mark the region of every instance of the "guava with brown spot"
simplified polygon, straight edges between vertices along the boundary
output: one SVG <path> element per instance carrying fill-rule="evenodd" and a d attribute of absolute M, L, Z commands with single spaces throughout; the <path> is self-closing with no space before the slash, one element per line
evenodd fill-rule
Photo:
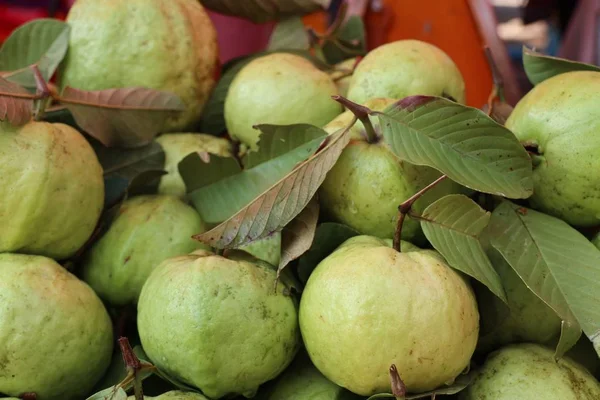
<path fill-rule="evenodd" d="M 418 393 L 434 389 L 451 382 L 468 366 L 477 342 L 479 327 L 479 315 L 474 295 L 467 281 L 458 273 L 448 266 L 439 253 L 431 250 L 412 249 L 401 253 L 390 247 L 389 241 L 367 236 L 357 236 L 346 241 L 318 265 L 309 278 L 302 295 L 299 314 L 301 331 L 307 351 L 313 363 L 329 380 L 359 395 L 367 396 L 390 391 L 389 367 L 395 363 L 409 393 Z"/>
<path fill-rule="evenodd" d="M 105 371 L 111 360 L 113 345 L 113 336 L 111 320 L 101 301 L 87 284 L 79 280 L 56 262 L 46 257 L 0 253 L 0 364 L 0 392 L 10 396 L 17 396 L 27 392 L 35 392 L 38 400 L 81 400 L 89 392 Z"/>
<path fill-rule="evenodd" d="M 459 400 L 536 400 L 540 399 L 549 400 L 595 400 L 600 399 L 600 383 L 584 368 L 567 357 L 562 358 L 557 362 L 554 358 L 554 351 L 540 345 L 527 343 L 507 346 L 489 355 L 471 385 L 459 394 Z"/>
<path fill-rule="evenodd" d="M 61 90 L 67 86 L 85 90 L 97 90 L 130 87 L 145 87 L 173 93 L 180 97 L 185 106 L 185 110 L 168 121 L 165 131 L 180 131 L 192 127 L 199 121 L 205 104 L 215 83 L 215 70 L 218 60 L 217 34 L 209 16 L 198 0 L 77 0 L 69 11 L 67 22 L 71 28 L 68 52 L 59 75 Z"/>
<path fill-rule="evenodd" d="M 178 380 L 199 389 L 209 398 L 218 399 L 229 395 L 240 394 L 246 397 L 254 396 L 259 386 L 280 374 L 294 358 L 299 345 L 299 335 L 296 301 L 286 293 L 290 291 L 281 283 L 275 288 L 276 272 L 273 267 L 243 252 L 230 252 L 227 258 L 204 251 L 197 251 L 191 254 L 166 260 L 154 270 L 143 287 L 138 304 L 138 328 L 142 344 L 148 356 L 156 366 Z"/>
<path fill-rule="evenodd" d="M 13 127 L 5 123 L 0 123 L 0 205 L 0 252 L 12 252 L 42 255 L 57 259 L 67 259 L 76 253 L 89 239 L 95 228 L 103 208 L 104 198 L 103 170 L 92 147 L 79 132 L 69 126 L 60 123 L 30 122 L 20 127 Z"/>

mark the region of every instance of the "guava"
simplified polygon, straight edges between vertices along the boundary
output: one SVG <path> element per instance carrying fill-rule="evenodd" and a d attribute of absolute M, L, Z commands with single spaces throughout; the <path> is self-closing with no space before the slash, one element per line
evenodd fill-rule
<path fill-rule="evenodd" d="M 143 287 L 138 304 L 138 329 L 142 344 L 148 356 L 157 367 L 182 382 L 200 389 L 209 398 L 218 399 L 230 394 L 239 394 L 252 398 L 261 384 L 276 377 L 285 369 L 295 356 L 299 345 L 299 335 L 296 304 L 293 298 L 286 294 L 290 291 L 281 283 L 275 288 L 276 273 L 273 267 L 242 252 L 230 252 L 227 258 L 200 250 L 189 255 L 173 258 L 165 261 L 153 271 Z"/>
<path fill-rule="evenodd" d="M 313 363 L 329 380 L 357 394 L 365 396 L 390 391 L 389 367 L 394 363 L 409 392 L 418 393 L 434 389 L 452 381 L 468 366 L 477 342 L 479 327 L 479 315 L 474 294 L 464 278 L 448 266 L 439 253 L 431 250 L 410 251 L 399 253 L 389 246 L 389 241 L 367 236 L 357 236 L 346 241 L 316 267 L 306 285 L 301 299 L 299 317 L 301 331 L 307 351 Z"/>
<path fill-rule="evenodd" d="M 530 199 L 532 207 L 562 219 L 575 226 L 594 226 L 600 224 L 600 176 L 594 172 L 600 170 L 600 110 L 597 106 L 600 102 L 600 73 L 596 72 L 577 71 L 557 75 L 540 83 L 521 99 L 508 119 L 506 125 L 528 149 L 532 155 L 534 166 L 533 176 L 534 182 L 534 193 Z"/>
<path fill-rule="evenodd" d="M 108 230 L 91 248 L 87 254 L 83 263 L 83 278 L 98 294 L 105 301 L 116 306 L 136 303 L 143 285 L 150 274 L 162 261 L 172 257 L 184 255 L 198 249 L 208 249 L 209 247 L 191 238 L 195 234 L 202 233 L 206 230 L 206 226 L 196 211 L 177 197 L 168 195 L 145 195 L 132 198 L 124 202 L 117 216 Z"/>
<path fill-rule="evenodd" d="M 277 232 L 267 237 L 250 243 L 239 247 L 239 249 L 247 252 L 255 257 L 268 263 L 274 266 L 278 266 L 281 258 L 281 232 Z"/>
<path fill-rule="evenodd" d="M 177 391 L 170 391 L 156 397 L 144 396 L 144 399 L 151 400 L 208 400 L 200 394 L 192 392 L 185 392 L 175 390 Z M 135 400 L 135 396 L 130 396 L 127 400 Z"/>
<path fill-rule="evenodd" d="M 364 125 L 359 121 L 352 127 L 350 142 L 344 150 L 334 166 L 329 172 L 319 191 L 320 204 L 324 213 L 334 220 L 345 224 L 364 234 L 385 238 L 393 238 L 398 216 L 398 205 L 441 176 L 440 172 L 430 167 L 413 165 L 397 158 L 389 149 L 382 139 L 378 120 L 375 115 L 371 120 L 378 137 L 372 142 L 367 141 Z M 430 204 L 443 196 L 461 191 L 459 185 L 447 178 L 424 195 L 412 205 L 415 212 L 420 213 Z M 403 224 L 402 237 L 410 241 L 420 242 L 423 238 L 419 222 L 408 216 Z M 324 127 L 329 134 L 349 126 L 353 117 L 352 111 L 346 111 Z M 377 99 L 368 100 L 364 105 L 375 111 L 383 110 L 396 101 L 391 99 Z"/>
<path fill-rule="evenodd" d="M 318 69 L 308 60 L 300 56 L 287 53 L 276 53 L 257 58 L 249 63 L 237 74 L 228 90 L 224 107 L 224 113 L 227 129 L 231 137 L 239 141 L 251 149 L 256 149 L 260 132 L 252 127 L 258 124 L 272 124 L 285 125 L 303 123 L 322 126 L 342 112 L 342 106 L 330 98 L 338 92 L 334 82 L 328 74 Z"/>
<path fill-rule="evenodd" d="M 600 398 L 600 385 L 590 373 L 578 364 L 566 357 L 556 362 L 554 358 L 554 350 L 535 344 L 526 343 L 507 346 L 490 354 L 471 385 L 459 394 L 459 400 L 536 400 L 540 399 L 549 400 L 596 400 Z"/>
<path fill-rule="evenodd" d="M 343 61 L 334 65 L 332 70 L 329 74 L 337 86 L 339 95 L 347 97 L 349 87 L 353 70 L 357 62 L 357 58 L 352 58 Z"/>
<path fill-rule="evenodd" d="M 88 239 L 94 230 L 103 208 L 104 198 L 104 185 L 102 168 L 92 148 L 80 133 L 68 126 L 60 123 L 32 122 L 20 127 L 12 127 L 7 124 L 0 124 L 0 220 L 0 252 L 15 252 L 42 255 L 57 259 L 69 259 Z"/>
<path fill-rule="evenodd" d="M 172 133 L 163 135 L 156 139 L 163 149 L 165 154 L 165 171 L 168 173 L 162 177 L 158 189 L 159 193 L 183 197 L 186 195 L 186 188 L 183 180 L 179 173 L 178 165 L 181 160 L 191 153 L 196 152 L 207 152 L 218 156 L 225 157 L 231 156 L 231 143 L 225 139 L 205 134 L 185 133 Z"/>
<path fill-rule="evenodd" d="M 45 257 L 5 253 L 0 255 L 0 345 L 0 393 L 15 397 L 26 392 L 36 392 L 38 400 L 80 400 L 89 392 L 102 375 L 110 363 L 113 346 L 112 324 L 106 309 L 92 289 L 54 261 Z"/>
<path fill-rule="evenodd" d="M 262 396 L 257 396 L 261 400 L 357 400 L 362 398 L 336 385 L 323 376 L 312 364 L 307 354 L 302 350 L 296 357 L 292 364 L 279 376 Z"/>
<path fill-rule="evenodd" d="M 170 119 L 165 131 L 182 131 L 198 122 L 205 104 L 215 83 L 215 70 L 218 60 L 217 34 L 210 18 L 199 1 L 191 0 L 77 0 L 69 11 L 67 22 L 71 28 L 69 48 L 60 76 L 61 89 L 67 86 L 85 90 L 97 90 L 130 87 L 145 87 L 173 93 L 180 97 L 186 107 L 184 111 Z"/>
<path fill-rule="evenodd" d="M 465 103 L 465 84 L 461 73 L 451 58 L 439 48 L 431 44 L 416 40 L 400 40 L 380 46 L 369 52 L 357 66 L 351 79 L 348 91 L 348 98 L 354 102 L 361 104 L 372 98 L 381 97 L 400 99 L 414 95 L 423 95 L 449 97 L 460 103 Z"/>

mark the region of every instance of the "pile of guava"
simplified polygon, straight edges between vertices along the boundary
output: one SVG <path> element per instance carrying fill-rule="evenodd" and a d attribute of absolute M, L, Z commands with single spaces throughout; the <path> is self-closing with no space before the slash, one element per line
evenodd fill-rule
<path fill-rule="evenodd" d="M 469 400 L 600 400 L 600 68 L 524 50 L 524 68 L 535 87 L 516 104 L 508 105 L 498 76 L 487 104 L 474 104 L 459 66 L 440 47 L 418 40 L 398 40 L 368 50 L 361 17 L 348 15 L 346 5 L 324 33 L 304 25 L 301 15 L 319 8 L 291 0 L 242 2 L 182 0 L 76 0 L 65 21 L 38 19 L 17 28 L 0 50 L 0 399 L 45 400 L 215 400 L 222 399 L 295 400 L 446 399 Z M 222 64 L 219 60 L 217 34 L 206 9 L 261 22 L 277 22 L 267 49 Z"/>

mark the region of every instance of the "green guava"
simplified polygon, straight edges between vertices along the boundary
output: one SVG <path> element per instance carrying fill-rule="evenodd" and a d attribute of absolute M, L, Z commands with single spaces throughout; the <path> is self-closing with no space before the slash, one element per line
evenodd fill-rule
<path fill-rule="evenodd" d="M 192 0 L 77 0 L 68 13 L 67 22 L 71 28 L 69 48 L 60 76 L 61 88 L 68 86 L 85 90 L 97 90 L 128 87 L 145 87 L 170 92 L 178 95 L 186 106 L 185 111 L 170 119 L 165 130 L 170 131 L 182 131 L 198 122 L 205 104 L 215 83 L 214 74 L 218 59 L 217 37 L 213 24 L 200 2 Z"/>
<path fill-rule="evenodd" d="M 573 361 L 566 357 L 557 362 L 554 359 L 554 351 L 540 345 L 527 343 L 507 346 L 493 353 L 488 357 L 472 384 L 459 394 L 459 399 L 464 400 L 593 400 L 600 399 L 600 385 L 588 371 Z"/>
<path fill-rule="evenodd" d="M 104 198 L 103 171 L 92 148 L 80 133 L 67 125 L 41 122 L 32 122 L 17 128 L 0 123 L 0 220 L 0 252 L 15 252 L 42 255 L 57 259 L 69 259 L 88 239 L 94 230 L 103 208 Z"/>
<path fill-rule="evenodd" d="M 107 311 L 92 289 L 54 261 L 46 257 L 0 253 L 0 345 L 0 392 L 10 396 L 17 396 L 26 392 L 36 392 L 38 400 L 81 400 L 100 378 L 110 363 L 113 345 L 112 325 Z"/>
<path fill-rule="evenodd" d="M 239 249 L 247 252 L 255 257 L 268 263 L 274 266 L 278 266 L 281 258 L 281 232 L 277 232 L 267 237 L 239 247 Z"/>
<path fill-rule="evenodd" d="M 233 81 L 228 91 L 224 107 L 225 122 L 230 136 L 252 149 L 256 149 L 260 132 L 252 127 L 258 124 L 275 124 L 284 125 L 300 123 L 306 123 L 318 126 L 322 126 L 342 112 L 342 106 L 330 98 L 337 93 L 337 87 L 329 75 L 315 67 L 311 62 L 300 56 L 287 53 L 276 53 L 257 58 L 242 68 Z"/>
<path fill-rule="evenodd" d="M 167 195 L 145 195 L 132 198 L 123 203 L 117 216 L 108 230 L 91 248 L 87 254 L 83 263 L 83 278 L 98 294 L 105 301 L 113 305 L 119 306 L 137 302 L 141 289 L 151 272 L 163 261 L 172 257 L 184 255 L 198 249 L 208 249 L 209 247 L 191 238 L 194 234 L 203 233 L 207 228 L 196 211 L 176 197 Z"/>
<path fill-rule="evenodd" d="M 354 102 L 361 104 L 372 98 L 381 97 L 400 99 L 414 95 L 424 95 L 450 97 L 460 103 L 465 103 L 465 84 L 461 73 L 451 58 L 439 48 L 431 44 L 416 40 L 400 40 L 391 43 L 385 44 L 369 52 L 357 66 L 351 79 L 348 91 L 348 98 Z"/>
<path fill-rule="evenodd" d="M 594 172 L 600 170 L 600 107 L 600 73 L 596 72 L 577 71 L 558 75 L 542 82 L 521 99 L 508 119 L 506 125 L 528 149 L 532 155 L 534 166 L 534 195 L 529 199 L 533 207 L 578 226 L 594 226 L 600 224 L 600 176 Z"/>
<path fill-rule="evenodd" d="M 393 238 L 398 216 L 398 206 L 418 191 L 437 179 L 441 175 L 437 170 L 424 166 L 417 166 L 398 159 L 383 142 L 377 117 L 372 117 L 371 121 L 378 136 L 374 143 L 367 142 L 364 125 L 359 121 L 352 127 L 350 142 L 328 174 L 319 191 L 320 204 L 324 212 L 332 219 L 345 224 L 364 234 L 385 238 Z M 424 195 L 412 205 L 415 212 L 420 213 L 430 204 L 443 196 L 461 191 L 459 185 L 447 178 Z M 403 224 L 402 238 L 418 242 L 423 239 L 419 221 L 408 217 Z M 324 127 L 329 134 L 345 128 L 352 122 L 353 114 L 347 110 Z M 383 110 L 396 101 L 391 99 L 371 99 L 364 105 L 375 111 Z"/>
<path fill-rule="evenodd" d="M 356 58 L 351 58 L 334 65 L 332 70 L 329 74 L 337 86 L 339 95 L 347 97 L 349 87 L 354 66 L 358 63 Z"/>
<path fill-rule="evenodd" d="M 192 392 L 175 391 L 171 391 L 155 397 L 145 396 L 144 395 L 144 399 L 151 400 L 209 400 L 200 394 Z M 127 400 L 135 400 L 135 396 L 130 396 Z"/>
<path fill-rule="evenodd" d="M 303 351 L 298 354 L 293 362 L 273 383 L 265 392 L 262 396 L 257 396 L 261 400 L 357 400 L 362 398 L 336 385 L 323 376 L 312 364 L 307 354 Z"/>
<path fill-rule="evenodd" d="M 240 394 L 251 398 L 261 384 L 276 377 L 285 369 L 295 356 L 299 345 L 299 335 L 296 304 L 293 298 L 285 294 L 289 290 L 280 283 L 275 291 L 276 269 L 242 252 L 231 252 L 227 258 L 204 251 L 197 251 L 191 254 L 167 260 L 155 269 L 143 286 L 138 305 L 138 329 L 143 347 L 151 360 L 159 368 L 180 381 L 198 388 L 209 398 L 218 399 L 230 394 Z"/>
<path fill-rule="evenodd" d="M 225 139 L 205 134 L 183 133 L 172 133 L 160 136 L 156 140 L 161 146 L 165 153 L 165 170 L 168 174 L 162 177 L 158 189 L 159 193 L 183 197 L 186 195 L 186 188 L 183 180 L 179 173 L 178 165 L 181 160 L 191 153 L 196 152 L 206 152 L 223 157 L 227 157 L 231 156 L 231 143 Z"/>
<path fill-rule="evenodd" d="M 431 250 L 411 251 L 399 253 L 389 246 L 389 241 L 367 236 L 358 236 L 348 240 L 320 263 L 310 276 L 302 295 L 299 316 L 301 332 L 307 350 L 313 363 L 329 380 L 357 394 L 365 396 L 390 391 L 389 367 L 394 363 L 409 392 L 417 393 L 434 389 L 452 381 L 468 366 L 476 345 L 479 328 L 479 317 L 476 300 L 469 285 L 464 278 L 448 266 L 438 253 Z"/>

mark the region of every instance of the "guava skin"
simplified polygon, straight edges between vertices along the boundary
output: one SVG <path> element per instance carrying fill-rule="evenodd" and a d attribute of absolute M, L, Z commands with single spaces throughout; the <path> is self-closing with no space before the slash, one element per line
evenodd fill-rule
<path fill-rule="evenodd" d="M 474 295 L 466 280 L 448 266 L 439 254 L 431 250 L 413 251 L 399 253 L 390 247 L 388 241 L 366 236 L 358 236 L 348 240 L 320 263 L 310 276 L 302 295 L 299 315 L 301 331 L 307 351 L 313 363 L 329 380 L 357 394 L 365 396 L 390 391 L 389 367 L 395 363 L 409 393 L 418 393 L 430 390 L 451 382 L 468 366 L 477 342 L 479 327 L 479 316 Z"/>
<path fill-rule="evenodd" d="M 343 151 L 333 168 L 328 173 L 319 191 L 321 209 L 331 218 L 347 225 L 366 235 L 376 236 L 382 238 L 393 238 L 398 216 L 398 205 L 441 176 L 440 171 L 424 166 L 417 166 L 400 160 L 390 151 L 381 138 L 375 143 L 367 142 L 363 124 L 359 121 L 350 129 L 351 141 Z M 419 214 L 430 204 L 444 195 L 460 192 L 460 186 L 448 178 L 424 194 L 411 208 Z M 419 222 L 407 216 L 404 222 L 402 236 L 405 240 L 421 242 L 423 238 Z M 351 111 L 346 111 L 324 127 L 329 134 L 349 126 L 353 117 Z M 364 105 L 375 111 L 383 110 L 396 101 L 391 99 L 371 99 Z M 380 129 L 377 117 L 372 117 L 371 122 L 379 136 Z"/>
<path fill-rule="evenodd" d="M 217 35 L 210 18 L 200 3 L 194 0 L 77 0 L 69 12 L 66 20 L 71 28 L 69 48 L 60 76 L 61 89 L 67 86 L 85 90 L 97 90 L 128 87 L 145 87 L 170 92 L 178 95 L 186 106 L 186 110 L 169 120 L 165 131 L 182 131 L 198 122 L 205 104 L 215 83 L 214 73 L 218 58 Z"/>
<path fill-rule="evenodd" d="M 104 306 L 92 289 L 54 261 L 46 257 L 0 253 L 0 342 L 0 392 L 10 396 L 17 396 L 25 392 L 36 392 L 38 400 L 80 400 L 89 392 L 102 375 L 110 363 L 113 346 L 112 322 Z"/>
<path fill-rule="evenodd" d="M 465 103 L 465 83 L 459 70 L 450 57 L 440 49 L 428 43 L 416 40 L 400 40 L 377 47 L 367 54 L 357 66 L 351 79 L 348 91 L 348 97 L 351 101 L 361 104 L 372 98 L 383 97 L 400 99 L 414 95 L 422 95 L 451 97 L 459 103 Z"/>
<path fill-rule="evenodd" d="M 538 155 L 534 157 L 534 195 L 529 199 L 533 207 L 564 220 L 572 225 L 586 227 L 600 224 L 600 176 L 591 172 L 600 170 L 600 110 L 597 106 L 600 102 L 600 73 L 596 72 L 577 71 L 561 74 L 546 80 L 536 86 L 519 102 L 506 122 L 506 127 L 513 131 L 521 142 L 530 146 L 537 146 Z"/>
<path fill-rule="evenodd" d="M 100 297 L 111 305 L 120 306 L 136 303 L 144 283 L 153 270 L 163 261 L 176 256 L 185 255 L 197 249 L 210 249 L 207 245 L 193 239 L 193 235 L 205 232 L 207 228 L 196 211 L 176 197 L 165 195 L 147 195 L 130 198 L 122 205 L 117 216 L 108 230 L 91 248 L 87 254 L 83 263 L 83 278 L 96 292 Z"/>
<path fill-rule="evenodd" d="M 337 87 L 329 75 L 318 69 L 309 61 L 302 57 L 287 53 L 275 53 L 255 59 L 245 66 L 235 77 L 228 91 L 224 107 L 224 113 L 227 129 L 231 137 L 238 140 L 251 149 L 256 149 L 260 132 L 252 127 L 258 124 L 273 124 L 284 125 L 300 123 L 307 123 L 321 127 L 343 111 L 340 104 L 330 98 L 337 93 Z"/>
<path fill-rule="evenodd" d="M 285 295 L 286 288 L 280 283 L 276 292 L 274 288 L 276 273 L 273 268 L 242 252 L 238 252 L 226 258 L 204 251 L 198 251 L 189 255 L 166 260 L 151 274 L 142 290 L 138 305 L 138 328 L 142 344 L 149 358 L 162 370 L 183 382 L 198 388 L 209 398 L 218 399 L 230 394 L 239 394 L 252 398 L 261 384 L 276 377 L 285 369 L 295 356 L 299 345 L 299 335 L 296 304 L 292 297 Z"/>
<path fill-rule="evenodd" d="M 206 134 L 184 133 L 171 133 L 159 136 L 156 140 L 165 151 L 165 171 L 168 173 L 162 177 L 159 185 L 158 192 L 162 194 L 173 195 L 182 198 L 186 195 L 186 186 L 179 172 L 178 167 L 179 162 L 188 155 L 194 152 L 206 152 L 223 157 L 229 157 L 232 155 L 231 150 L 231 143 L 225 139 Z"/>
<path fill-rule="evenodd" d="M 347 97 L 349 87 L 352 75 L 347 75 L 348 71 L 352 71 L 357 61 L 357 58 L 352 58 L 343 61 L 334 65 L 333 72 L 328 73 L 334 81 L 338 89 L 338 94 L 344 97 Z"/>
<path fill-rule="evenodd" d="M 600 398 L 600 384 L 583 367 L 566 357 L 555 363 L 554 358 L 554 351 L 541 345 L 527 343 L 508 346 L 493 353 L 489 356 L 471 385 L 459 394 L 459 400 L 536 400 L 540 399 L 549 400 L 596 400 Z"/>
<path fill-rule="evenodd" d="M 144 395 L 144 399 L 151 400 L 209 400 L 200 394 L 192 392 L 175 391 L 171 391 L 155 397 L 145 396 Z M 131 396 L 126 400 L 135 400 L 135 396 Z"/>
<path fill-rule="evenodd" d="M 0 252 L 13 252 L 42 255 L 57 259 L 70 258 L 88 239 L 94 230 L 103 208 L 104 198 L 104 185 L 102 168 L 92 148 L 81 134 L 67 125 L 41 122 L 32 122 L 17 128 L 11 127 L 7 124 L 0 124 L 0 220 L 2 232 L 0 239 Z"/>

